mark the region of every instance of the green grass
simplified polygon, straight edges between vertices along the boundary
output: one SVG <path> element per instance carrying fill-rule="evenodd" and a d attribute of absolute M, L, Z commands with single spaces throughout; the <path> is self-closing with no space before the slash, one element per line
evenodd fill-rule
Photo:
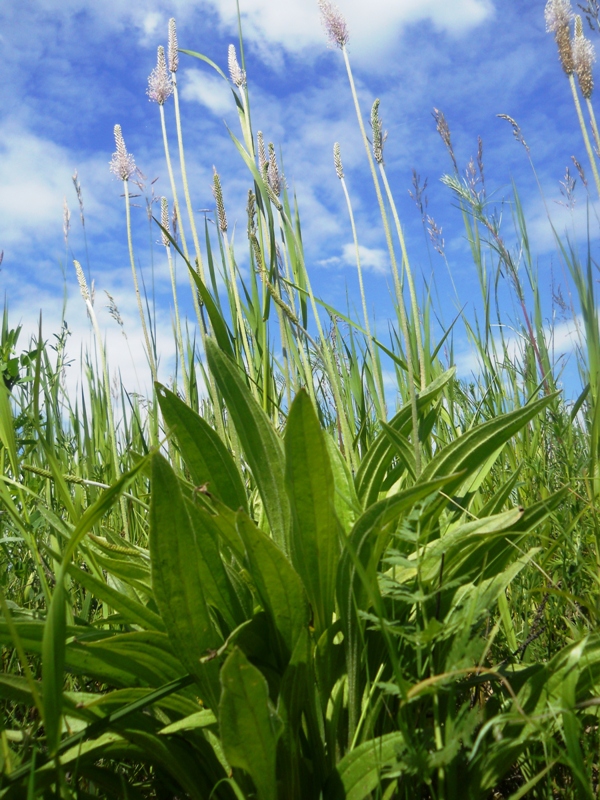
<path fill-rule="evenodd" d="M 248 280 L 242 280 L 227 231 L 226 203 L 214 178 L 219 226 L 199 244 L 199 232 L 179 213 L 180 240 L 162 227 L 166 256 L 187 262 L 198 326 L 175 324 L 177 380 L 146 398 L 111 392 L 102 340 L 85 358 L 86 392 L 72 398 L 63 387 L 67 331 L 46 343 L 41 332 L 23 347 L 5 309 L 0 346 L 0 519 L 0 704 L 0 798 L 257 798 L 261 800 L 399 798 L 438 800 L 501 798 L 594 798 L 598 793 L 600 680 L 599 579 L 600 335 L 595 287 L 597 269 L 556 232 L 557 252 L 571 273 L 585 329 L 577 355 L 583 390 L 575 404 L 557 391 L 560 377 L 550 357 L 524 215 L 516 187 L 510 200 L 515 229 L 503 232 L 486 197 L 461 178 L 451 150 L 452 172 L 444 179 L 461 209 L 485 308 L 482 319 L 459 319 L 481 358 L 481 371 L 471 383 L 458 379 L 451 359 L 453 329 L 434 339 L 432 295 L 420 304 L 377 139 L 378 105 L 373 110 L 375 152 L 371 154 L 358 102 L 356 108 L 379 196 L 394 277 L 397 324 L 389 342 L 372 337 L 368 318 L 350 319 L 315 296 L 304 259 L 299 210 L 278 176 L 275 150 L 252 133 L 248 92 L 240 72 L 233 72 L 242 135 L 232 143 L 248 176 Z M 495 325 L 504 320 L 494 287 L 503 279 L 517 304 L 521 348 L 517 353 Z M 151 305 L 140 302 L 151 372 L 157 361 Z M 396 370 L 398 407 L 388 410 L 382 367 Z M 179 111 L 177 143 L 189 208 Z M 351 63 L 340 39 L 350 81 Z M 437 126 L 449 146 L 442 117 Z"/>

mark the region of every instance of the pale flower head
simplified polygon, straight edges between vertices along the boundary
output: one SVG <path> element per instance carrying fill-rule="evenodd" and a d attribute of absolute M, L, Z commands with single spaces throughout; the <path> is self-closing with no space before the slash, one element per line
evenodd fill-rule
<path fill-rule="evenodd" d="M 570 0 L 548 0 L 545 9 L 546 28 L 548 32 L 553 32 L 558 47 L 559 59 L 566 74 L 570 75 L 574 72 L 574 67 L 570 31 L 570 25 L 573 15 Z"/>
<path fill-rule="evenodd" d="M 167 69 L 164 47 L 159 46 L 157 53 L 157 62 L 156 66 L 152 71 L 148 79 L 148 84 L 147 93 L 150 101 L 163 105 L 168 98 L 173 92 L 173 86 L 172 79 Z"/>
<path fill-rule="evenodd" d="M 230 76 L 233 83 L 239 88 L 246 85 L 246 74 L 244 70 L 242 70 L 238 62 L 234 44 L 230 44 L 228 51 L 228 64 Z"/>
<path fill-rule="evenodd" d="M 331 46 L 343 49 L 347 44 L 349 40 L 349 30 L 345 19 L 337 6 L 328 0 L 318 0 L 319 8 L 321 12 L 321 21 Z"/>
<path fill-rule="evenodd" d="M 562 29 L 569 26 L 570 22 L 573 18 L 573 14 L 570 0 L 548 0 L 545 9 L 545 14 L 546 28 L 547 32 L 557 33 Z"/>
<path fill-rule="evenodd" d="M 584 37 L 581 17 L 577 15 L 576 19 L 575 34 L 572 44 L 572 54 L 574 67 L 583 96 L 588 100 L 591 96 L 594 88 L 593 69 L 593 65 L 596 59 L 595 48 L 591 41 Z"/>
<path fill-rule="evenodd" d="M 174 18 L 169 19 L 168 38 L 168 62 L 169 70 L 173 73 L 177 72 L 179 62 L 178 49 L 178 44 L 176 28 L 176 22 Z"/>
<path fill-rule="evenodd" d="M 136 172 L 136 165 L 133 155 L 128 153 L 125 144 L 122 133 L 121 126 L 117 124 L 114 127 L 114 132 L 116 147 L 116 151 L 113 155 L 110 165 L 110 171 L 117 177 L 124 181 L 128 181 L 131 176 Z"/>

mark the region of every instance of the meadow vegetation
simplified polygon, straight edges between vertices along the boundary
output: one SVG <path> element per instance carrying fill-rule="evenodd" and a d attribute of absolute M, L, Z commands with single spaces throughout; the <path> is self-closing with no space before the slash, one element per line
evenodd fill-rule
<path fill-rule="evenodd" d="M 457 164 L 446 119 L 436 110 L 436 125 L 449 155 L 448 198 L 460 207 L 485 312 L 477 321 L 457 314 L 478 352 L 481 367 L 473 381 L 459 379 L 453 363 L 453 326 L 439 334 L 433 323 L 432 293 L 420 296 L 385 167 L 383 127 L 377 100 L 366 123 L 354 88 L 345 20 L 327 0 L 319 0 L 326 33 L 344 60 L 388 247 L 396 317 L 389 338 L 377 338 L 369 318 L 356 229 L 339 146 L 332 153 L 356 243 L 361 317 L 334 309 L 314 292 L 304 256 L 300 212 L 281 172 L 275 147 L 252 129 L 242 42 L 229 50 L 228 75 L 204 54 L 179 49 L 174 19 L 149 81 L 148 96 L 158 104 L 171 191 L 155 221 L 172 279 L 177 368 L 174 381 L 145 398 L 114 388 L 84 269 L 74 264 L 96 338 L 85 364 L 86 392 L 74 397 L 65 391 L 66 331 L 45 342 L 41 331 L 24 347 L 5 310 L 0 347 L 0 644 L 0 798 L 256 799 L 261 800 L 591 798 L 599 794 L 600 623 L 600 335 L 596 302 L 597 264 L 556 230 L 556 253 L 571 275 L 576 303 L 563 309 L 582 330 L 576 358 L 582 385 L 575 400 L 560 393 L 524 212 L 516 189 L 509 199 L 514 227 L 506 232 L 486 191 L 481 153 L 465 170 Z M 187 177 L 177 84 L 179 57 L 200 59 L 230 84 L 242 131 L 230 137 L 247 179 L 247 248 L 232 246 L 220 177 L 214 171 L 215 227 L 196 227 Z M 592 48 L 567 0 L 549 0 L 545 14 L 571 88 L 589 159 L 591 237 L 597 221 L 591 193 L 598 188 L 598 132 L 593 111 Z M 137 169 L 118 125 L 112 170 L 123 183 L 132 273 L 151 377 L 156 379 L 159 352 L 132 245 L 130 196 Z M 520 349 L 504 338 L 500 284 L 517 300 Z M 173 263 L 188 269 L 196 324 L 181 319 Z M 177 142 L 168 140 L 165 114 L 173 108 Z M 597 24 L 599 7 L 592 1 L 583 12 Z M 184 180 L 177 186 L 171 160 L 178 158 Z M 508 119 L 521 145 L 526 146 L 516 121 Z M 394 392 L 386 384 L 385 371 L 395 374 Z"/>

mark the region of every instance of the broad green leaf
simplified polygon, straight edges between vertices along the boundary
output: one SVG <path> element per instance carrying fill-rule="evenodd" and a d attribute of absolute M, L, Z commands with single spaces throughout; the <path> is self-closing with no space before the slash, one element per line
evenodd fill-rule
<path fill-rule="evenodd" d="M 436 492 L 454 478 L 450 476 L 422 484 L 418 484 L 372 505 L 356 522 L 346 542 L 345 549 L 339 564 L 337 579 L 337 596 L 344 619 L 356 602 L 361 610 L 369 595 L 370 590 L 375 591 L 376 572 L 379 561 L 390 540 L 392 523 L 396 524 L 400 517 L 412 510 L 414 506 Z M 369 585 L 364 585 L 365 579 Z"/>
<path fill-rule="evenodd" d="M 219 707 L 219 724 L 224 752 L 231 765 L 247 772 L 254 782 L 259 800 L 277 800 L 276 769 L 276 746 L 282 731 L 281 723 L 269 701 L 268 685 L 262 673 L 249 662 L 239 648 L 235 648 L 225 662 L 221 671 L 222 692 Z"/>
<path fill-rule="evenodd" d="M 107 513 L 136 478 L 140 470 L 146 464 L 143 460 L 102 494 L 98 499 L 79 519 L 63 555 L 63 561 L 56 579 L 56 585 L 47 615 L 42 646 L 43 671 L 42 675 L 44 704 L 44 723 L 48 747 L 51 753 L 55 751 L 60 739 L 60 727 L 62 707 L 62 696 L 64 680 L 63 670 L 65 662 L 66 613 L 64 582 L 65 574 L 71 558 L 81 540 L 102 517 Z"/>
<path fill-rule="evenodd" d="M 365 742 L 350 752 L 341 760 L 327 782 L 324 794 L 325 800 L 365 800 L 381 784 L 386 770 L 392 767 L 396 764 L 405 748 L 404 736 L 400 733 L 390 733 L 379 738 Z"/>
<path fill-rule="evenodd" d="M 384 479 L 397 451 L 395 443 L 391 443 L 387 430 L 379 434 L 361 462 L 356 475 L 356 488 L 358 496 L 366 509 L 376 502 Z M 418 397 L 417 404 L 419 413 L 423 412 L 433 400 L 437 398 L 456 373 L 453 367 L 434 380 Z M 411 424 L 411 407 L 407 404 L 399 411 L 389 423 L 390 428 L 405 436 L 409 433 Z"/>
<path fill-rule="evenodd" d="M 153 461 L 152 496 L 150 519 L 150 547 L 155 598 L 176 653 L 188 671 L 196 677 L 205 694 L 202 699 L 214 709 L 216 702 L 215 685 L 217 665 L 212 661 L 203 666 L 199 662 L 210 650 L 217 649 L 223 642 L 213 622 L 202 590 L 200 564 L 201 555 L 192 523 L 187 510 L 177 477 L 170 466 L 160 454 L 154 454 Z"/>
<path fill-rule="evenodd" d="M 216 432 L 197 414 L 173 393 L 156 383 L 157 398 L 165 421 L 176 437 L 182 456 L 196 486 L 206 485 L 210 493 L 215 495 L 235 512 L 241 507 L 247 511 L 247 501 L 245 488 L 239 471 L 226 447 Z"/>
<path fill-rule="evenodd" d="M 358 517 L 363 511 L 357 496 L 352 474 L 333 437 L 324 432 L 325 441 L 333 474 L 335 488 L 334 505 L 336 513 L 345 533 L 349 532 Z"/>
<path fill-rule="evenodd" d="M 230 629 L 235 628 L 246 620 L 246 615 L 222 559 L 218 544 L 219 529 L 215 524 L 215 517 L 199 505 L 187 502 L 187 509 L 195 535 L 198 558 L 199 579 L 206 602 L 216 608 L 223 617 Z"/>
<path fill-rule="evenodd" d="M 239 511 L 237 519 L 237 528 L 245 546 L 249 571 L 264 608 L 280 635 L 285 647 L 284 658 L 289 659 L 303 630 L 307 630 L 310 619 L 310 613 L 308 601 L 301 579 L 279 547 L 244 514 Z"/>
<path fill-rule="evenodd" d="M 285 431 L 286 481 L 292 514 L 292 534 L 290 550 L 293 564 L 303 582 L 313 610 L 314 626 L 318 636 L 330 625 L 335 605 L 335 586 L 337 567 L 341 553 L 340 539 L 342 534 L 340 523 L 336 515 L 334 502 L 335 486 L 324 435 L 310 399 L 306 391 L 301 391 L 296 397 L 290 410 Z"/>
<path fill-rule="evenodd" d="M 250 392 L 238 366 L 220 350 L 214 341 L 207 339 L 206 344 L 208 365 L 223 396 L 260 494 L 274 539 L 282 549 L 288 551 L 291 522 L 291 514 L 285 487 L 285 461 L 281 440 L 276 433 L 270 420 Z"/>
<path fill-rule="evenodd" d="M 457 486 L 486 463 L 491 455 L 510 440 L 514 435 L 554 400 L 556 395 L 552 394 L 507 414 L 498 417 L 475 427 L 453 441 L 434 456 L 421 473 L 419 481 L 428 481 L 442 474 L 465 473 L 462 478 L 457 477 L 455 484 Z"/>
<path fill-rule="evenodd" d="M 213 725 L 217 723 L 217 718 L 211 710 L 206 709 L 192 714 L 186 717 L 168 725 L 159 731 L 159 735 L 170 735 L 184 731 L 191 731 Z"/>
<path fill-rule="evenodd" d="M 124 619 L 131 623 L 153 630 L 165 631 L 164 624 L 160 616 L 155 613 L 145 605 L 132 599 L 123 593 L 114 589 L 104 582 L 94 577 L 91 573 L 78 568 L 73 565 L 69 565 L 68 574 L 97 598 L 103 601 L 123 615 Z"/>

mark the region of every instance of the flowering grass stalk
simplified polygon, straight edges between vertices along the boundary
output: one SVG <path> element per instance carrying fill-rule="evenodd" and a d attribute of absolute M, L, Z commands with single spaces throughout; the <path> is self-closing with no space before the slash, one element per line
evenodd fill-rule
<path fill-rule="evenodd" d="M 105 349 L 102 340 L 102 336 L 83 270 L 80 263 L 75 259 L 74 265 L 82 297 L 86 306 L 88 315 L 93 325 L 97 347 L 100 357 L 108 417 L 108 424 L 112 453 L 114 478 L 117 482 L 121 477 L 121 471 L 118 451 L 116 430 L 111 392 L 110 380 Z M 125 497 L 120 497 L 120 504 L 123 527 L 126 539 L 130 541 L 130 532 Z"/>
<path fill-rule="evenodd" d="M 334 144 L 334 165 L 344 193 L 348 210 L 351 226 L 355 250 L 355 254 L 365 329 L 367 334 L 367 345 L 370 353 L 372 369 L 378 389 L 377 403 L 379 417 L 387 420 L 387 410 L 381 372 L 376 359 L 374 343 L 370 328 L 370 324 L 363 279 L 359 243 L 350 195 L 346 184 L 339 143 Z"/>
<path fill-rule="evenodd" d="M 416 392 L 414 384 L 414 373 L 411 340 L 406 310 L 389 223 L 375 165 L 364 124 L 346 45 L 349 39 L 349 32 L 346 22 L 337 8 L 328 0 L 318 0 L 323 25 L 331 44 L 341 50 L 345 64 L 357 118 L 378 201 L 393 272 L 399 320 L 405 343 L 405 354 L 407 365 L 407 384 L 412 412 L 412 428 L 413 444 L 418 475 L 420 472 L 421 457 L 418 433 L 418 417 Z M 415 326 L 420 325 L 417 317 L 414 321 Z"/>
<path fill-rule="evenodd" d="M 114 175 L 122 180 L 123 184 L 126 214 L 126 224 L 129 255 L 137 304 L 153 381 L 157 381 L 157 373 L 154 349 L 151 343 L 141 299 L 133 248 L 129 190 L 129 180 L 136 171 L 135 161 L 132 155 L 127 152 L 120 125 L 115 125 L 114 130 L 116 149 L 109 167 Z"/>

